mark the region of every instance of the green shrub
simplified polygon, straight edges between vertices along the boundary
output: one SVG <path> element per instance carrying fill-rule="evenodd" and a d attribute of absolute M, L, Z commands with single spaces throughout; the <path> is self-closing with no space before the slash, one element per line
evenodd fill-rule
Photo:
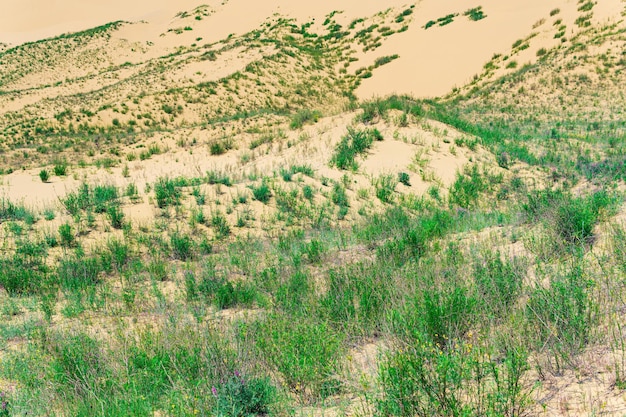
<path fill-rule="evenodd" d="M 528 354 L 524 349 L 517 346 L 509 346 L 501 352 L 491 352 L 487 349 L 464 342 L 460 342 L 447 349 L 442 349 L 423 336 L 410 343 L 401 343 L 399 348 L 386 353 L 381 361 L 379 368 L 379 378 L 383 395 L 376 401 L 376 416 L 400 416 L 404 417 L 433 415 L 438 416 L 521 416 L 526 414 L 531 404 L 530 397 L 531 389 L 524 385 L 523 378 L 528 366 Z"/>
<path fill-rule="evenodd" d="M 91 195 L 92 199 L 93 208 L 95 213 L 105 213 L 111 205 L 119 203 L 117 201 L 119 195 L 118 190 L 115 186 L 109 185 L 98 185 L 94 187 Z"/>
<path fill-rule="evenodd" d="M 222 142 L 218 140 L 216 140 L 211 142 L 209 146 L 210 154 L 213 155 L 221 155 L 225 153 L 227 149 L 226 148 Z"/>
<path fill-rule="evenodd" d="M 346 191 L 345 187 L 339 182 L 335 182 L 331 194 L 331 200 L 333 203 L 341 208 L 345 207 L 346 209 L 350 206 L 348 197 Z"/>
<path fill-rule="evenodd" d="M 27 224 L 30 225 L 34 224 L 36 220 L 34 213 L 25 207 L 21 205 L 17 205 L 6 199 L 0 197 L 0 222 L 13 221 L 22 221 Z"/>
<path fill-rule="evenodd" d="M 303 197 L 308 200 L 311 201 L 313 200 L 314 196 L 314 189 L 309 185 L 305 185 L 302 189 Z"/>
<path fill-rule="evenodd" d="M 429 215 L 425 215 L 413 221 L 412 224 L 406 224 L 400 234 L 388 240 L 378 248 L 377 255 L 379 259 L 402 265 L 410 259 L 417 259 L 423 256 L 428 250 L 435 240 L 444 236 L 452 226 L 455 220 L 448 211 L 438 210 Z M 404 223 L 408 221 L 398 209 L 394 209 L 390 218 L 395 218 L 400 217 L 400 221 Z M 379 225 L 381 228 L 385 227 L 384 223 Z"/>
<path fill-rule="evenodd" d="M 391 203 L 393 195 L 395 191 L 395 187 L 397 183 L 396 179 L 391 175 L 382 175 L 374 181 L 374 185 L 376 190 L 376 195 L 379 200 L 385 203 Z"/>
<path fill-rule="evenodd" d="M 231 180 L 226 174 L 217 172 L 215 171 L 207 171 L 207 182 L 212 185 L 215 184 L 220 184 L 229 187 L 233 184 Z"/>
<path fill-rule="evenodd" d="M 263 203 L 267 204 L 272 195 L 270 188 L 266 181 L 264 181 L 258 186 L 251 186 L 252 191 L 254 199 Z"/>
<path fill-rule="evenodd" d="M 355 157 L 364 153 L 370 148 L 375 140 L 382 140 L 382 136 L 377 129 L 357 130 L 348 127 L 348 133 L 342 137 L 341 141 L 337 145 L 330 162 L 331 165 L 343 170 L 351 169 L 355 171 L 358 167 Z"/>
<path fill-rule="evenodd" d="M 63 289 L 73 291 L 80 291 L 92 287 L 101 282 L 101 273 L 105 271 L 99 257 L 95 256 L 87 256 L 81 249 L 77 249 L 74 253 L 67 254 L 62 258 L 59 261 L 56 273 L 58 281 Z"/>
<path fill-rule="evenodd" d="M 306 109 L 301 110 L 292 117 L 290 124 L 290 129 L 298 129 L 304 126 L 304 124 L 311 123 L 316 123 L 319 119 L 321 117 L 321 113 L 318 111 Z"/>
<path fill-rule="evenodd" d="M 344 268 L 332 270 L 328 273 L 329 286 L 328 290 L 320 301 L 321 313 L 336 329 L 341 329 L 348 334 L 353 334 L 361 336 L 371 336 L 379 332 L 386 321 L 390 306 L 394 304 L 392 270 L 388 268 L 382 263 L 361 262 Z"/>
<path fill-rule="evenodd" d="M 100 344 L 93 338 L 84 333 L 75 334 L 56 334 L 47 339 L 46 348 L 52 359 L 50 366 L 53 379 L 61 392 L 71 393 L 77 396 L 81 401 L 88 402 L 87 398 L 93 398 L 94 395 L 99 397 L 104 392 L 107 381 L 106 377 L 110 375 L 106 360 L 102 352 Z"/>
<path fill-rule="evenodd" d="M 65 247 L 71 247 L 75 245 L 75 237 L 73 229 L 69 223 L 64 224 L 60 225 L 58 230 L 59 232 L 61 245 Z"/>
<path fill-rule="evenodd" d="M 280 372 L 285 382 L 291 391 L 299 394 L 305 402 L 317 400 L 337 393 L 341 386 L 335 376 L 340 368 L 344 351 L 342 343 L 342 337 L 324 322 L 318 322 L 308 318 L 294 320 L 290 317 L 277 314 L 272 314 L 263 320 L 252 324 L 248 330 L 248 334 L 254 341 L 265 361 Z"/>
<path fill-rule="evenodd" d="M 172 258 L 180 260 L 185 261 L 191 258 L 192 256 L 193 241 L 188 235 L 177 232 L 172 233 L 170 237 L 170 241 L 172 249 Z"/>
<path fill-rule="evenodd" d="M 58 176 L 65 176 L 67 172 L 67 165 L 64 163 L 59 163 L 55 165 L 53 169 L 55 175 Z"/>
<path fill-rule="evenodd" d="M 528 325 L 528 334 L 533 335 L 532 340 L 537 347 L 550 349 L 558 363 L 568 360 L 586 346 L 593 323 L 591 312 L 594 308 L 592 299 L 588 296 L 592 282 L 584 278 L 584 270 L 579 264 L 570 269 L 556 274 L 551 280 L 548 288 L 539 287 L 531 293 L 526 307 L 526 314 Z"/>
<path fill-rule="evenodd" d="M 10 296 L 26 295 L 37 293 L 46 287 L 49 269 L 46 265 L 46 252 L 44 246 L 24 241 L 18 241 L 16 251 L 13 255 L 8 255 L 0 257 L 0 287 L 4 288 Z"/>
<path fill-rule="evenodd" d="M 522 262 L 516 259 L 509 261 L 502 260 L 502 255 L 498 252 L 487 254 L 483 259 L 479 259 L 475 264 L 473 270 L 474 281 L 477 290 L 479 299 L 484 303 L 484 308 L 491 316 L 496 318 L 504 316 L 520 295 L 522 287 L 522 282 L 526 272 Z"/>
<path fill-rule="evenodd" d="M 484 175 L 479 170 L 477 165 L 473 165 L 470 169 L 466 169 L 463 174 L 457 173 L 456 179 L 450 189 L 449 199 L 451 204 L 467 209 L 474 208 L 478 203 L 480 196 L 489 189 L 489 184 Z"/>
<path fill-rule="evenodd" d="M 42 169 L 39 173 L 39 176 L 42 182 L 47 183 L 50 177 L 49 173 L 46 169 Z"/>
<path fill-rule="evenodd" d="M 165 208 L 169 206 L 175 205 L 179 205 L 180 203 L 181 192 L 174 181 L 168 178 L 160 178 L 154 185 L 154 189 L 156 201 L 159 208 Z"/>
<path fill-rule="evenodd" d="M 220 211 L 214 213 L 211 219 L 211 226 L 213 227 L 218 238 L 223 238 L 228 236 L 231 232 L 230 227 L 226 218 Z"/>
<path fill-rule="evenodd" d="M 482 6 L 479 6 L 474 8 L 470 9 L 465 12 L 464 11 L 464 16 L 467 16 L 470 20 L 474 21 L 478 21 L 484 19 L 486 16 L 482 10 Z"/>
<path fill-rule="evenodd" d="M 223 417 L 258 416 L 269 415 L 270 407 L 276 400 L 276 390 L 269 378 L 247 378 L 237 371 L 226 380 L 221 382 L 216 386 L 212 386 L 212 393 L 216 398 L 215 408 L 213 410 L 213 415 Z"/>
<path fill-rule="evenodd" d="M 201 279 L 197 289 L 199 294 L 203 295 L 208 301 L 212 303 L 219 309 L 224 309 L 231 308 L 236 306 L 251 307 L 258 297 L 257 289 L 245 282 L 238 282 L 234 284 L 230 281 L 222 277 L 217 275 L 214 264 L 207 262 L 204 266 Z"/>
<path fill-rule="evenodd" d="M 124 225 L 124 213 L 119 205 L 110 205 L 107 209 L 107 214 L 111 223 L 112 227 L 116 229 L 121 229 Z"/>
<path fill-rule="evenodd" d="M 115 205 L 119 204 L 119 194 L 117 188 L 111 185 L 97 185 L 92 189 L 86 183 L 82 183 L 78 190 L 67 194 L 62 201 L 66 209 L 71 215 L 76 216 L 79 212 L 92 210 L 96 213 L 105 213 L 111 205 Z"/>
<path fill-rule="evenodd" d="M 398 172 L 398 182 L 401 183 L 406 186 L 411 186 L 410 181 L 410 177 L 408 173 L 404 172 L 400 172 L 399 174 Z"/>

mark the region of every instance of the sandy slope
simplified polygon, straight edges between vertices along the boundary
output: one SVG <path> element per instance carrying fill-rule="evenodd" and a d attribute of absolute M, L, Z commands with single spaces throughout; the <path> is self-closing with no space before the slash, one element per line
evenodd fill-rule
<path fill-rule="evenodd" d="M 364 81 L 356 94 L 362 98 L 393 93 L 410 93 L 417 96 L 436 96 L 446 94 L 454 87 L 466 84 L 495 53 L 508 53 L 513 42 L 530 34 L 536 22 L 549 17 L 550 11 L 560 7 L 567 20 L 573 21 L 577 13 L 578 3 L 570 0 L 519 0 L 503 2 L 498 0 L 457 0 L 451 1 L 423 0 L 416 3 L 412 23 L 407 31 L 390 37 L 380 48 L 367 54 L 361 53 L 354 69 L 373 62 L 379 56 L 398 54 L 401 58 L 377 71 L 375 76 Z M 345 25 L 355 18 L 370 16 L 382 11 L 380 2 L 369 0 L 298 2 L 287 0 L 258 0 L 203 1 L 199 0 L 168 1 L 78 0 L 5 0 L 0 15 L 0 41 L 17 44 L 72 31 L 86 29 L 115 20 L 142 21 L 146 24 L 127 26 L 117 35 L 129 40 L 157 46 L 156 56 L 164 49 L 191 43 L 200 38 L 207 42 L 217 41 L 233 33 L 243 33 L 254 29 L 271 17 L 277 15 L 294 18 L 301 22 L 315 20 L 318 25 L 331 11 L 340 10 L 345 13 L 336 16 L 338 22 Z M 597 21 L 620 18 L 620 12 L 624 7 L 620 0 L 599 0 L 594 12 Z M 192 11 L 200 5 L 207 5 L 208 15 L 199 22 L 192 19 L 182 20 L 176 15 L 183 11 Z M 442 27 L 436 26 L 424 31 L 425 23 L 451 13 L 459 13 L 453 23 Z M 463 16 L 463 11 L 481 5 L 487 17 L 476 23 Z M 178 26 L 191 25 L 194 29 L 179 36 L 162 36 Z M 386 1 L 384 7 L 400 9 L 414 4 L 403 0 Z M 521 57 L 529 62 L 535 59 L 535 55 L 529 51 Z M 558 43 L 550 36 L 545 37 L 547 46 Z"/>

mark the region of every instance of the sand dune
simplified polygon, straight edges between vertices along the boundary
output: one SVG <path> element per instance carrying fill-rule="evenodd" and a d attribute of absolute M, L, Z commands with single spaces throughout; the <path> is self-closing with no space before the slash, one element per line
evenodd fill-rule
<path fill-rule="evenodd" d="M 327 0 L 315 2 L 295 2 L 287 0 L 232 0 L 225 2 L 193 0 L 175 1 L 153 1 L 91 0 L 87 2 L 76 0 L 43 1 L 39 0 L 6 0 L 0 18 L 0 42 L 18 44 L 73 31 L 82 30 L 116 20 L 147 23 L 123 28 L 118 35 L 127 40 L 156 45 L 154 55 L 160 55 L 164 49 L 191 44 L 196 38 L 208 42 L 218 41 L 232 33 L 239 34 L 253 30 L 269 18 L 278 15 L 296 19 L 301 22 L 315 20 L 318 25 L 333 10 L 343 11 L 336 18 L 338 22 L 345 25 L 355 18 L 370 16 L 380 12 L 381 3 L 373 0 L 332 2 Z M 465 85 L 495 53 L 507 54 L 512 43 L 530 34 L 534 24 L 548 17 L 551 10 L 559 8 L 572 22 L 576 15 L 577 3 L 565 0 L 522 0 L 504 2 L 493 0 L 486 0 L 480 3 L 487 17 L 475 23 L 463 16 L 463 12 L 478 5 L 473 0 L 459 0 L 443 2 L 435 0 L 423 0 L 415 4 L 414 21 L 406 32 L 395 35 L 374 51 L 361 54 L 355 68 L 372 62 L 379 56 L 398 54 L 400 58 L 376 72 L 376 76 L 364 81 L 356 94 L 362 98 L 398 93 L 409 93 L 423 98 L 447 94 L 453 87 Z M 624 5 L 618 0 L 600 0 L 595 17 L 598 21 L 619 18 Z M 193 10 L 204 4 L 209 12 L 202 22 L 191 20 L 177 21 L 180 12 Z M 450 25 L 423 30 L 425 23 L 449 14 L 459 14 Z M 193 25 L 193 30 L 178 36 L 161 36 L 176 27 L 178 23 L 182 26 Z M 384 3 L 389 9 L 412 6 L 403 0 L 393 0 Z M 531 61 L 536 57 L 528 52 L 523 59 Z M 555 40 L 547 44 L 557 44 Z"/>

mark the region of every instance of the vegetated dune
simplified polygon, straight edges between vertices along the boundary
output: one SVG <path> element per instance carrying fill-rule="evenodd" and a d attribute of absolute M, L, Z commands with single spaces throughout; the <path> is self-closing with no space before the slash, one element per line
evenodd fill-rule
<path fill-rule="evenodd" d="M 407 93 L 420 97 L 434 97 L 448 93 L 452 88 L 464 86 L 482 67 L 494 53 L 507 53 L 511 44 L 534 33 L 539 36 L 531 44 L 549 47 L 561 42 L 541 22 L 549 18 L 551 10 L 560 10 L 559 17 L 568 28 L 567 37 L 574 31 L 573 22 L 578 16 L 579 3 L 562 0 L 503 1 L 487 0 L 480 2 L 465 0 L 448 1 L 424 0 L 414 3 L 398 0 L 385 2 L 386 10 L 381 10 L 380 3 L 372 0 L 333 2 L 329 1 L 309 2 L 295 2 L 284 0 L 264 0 L 256 1 L 236 0 L 205 2 L 198 0 L 172 1 L 92 1 L 88 3 L 72 0 L 52 2 L 29 0 L 26 7 L 24 1 L 10 0 L 3 4 L 3 12 L 0 18 L 0 41 L 16 45 L 79 30 L 84 30 L 118 20 L 143 23 L 125 27 L 116 35 L 130 41 L 152 45 L 157 55 L 165 52 L 161 48 L 174 48 L 193 43 L 195 39 L 202 38 L 203 42 L 216 42 L 232 34 L 242 34 L 258 28 L 264 21 L 277 15 L 304 23 L 313 20 L 320 26 L 327 15 L 334 11 L 343 12 L 334 18 L 344 26 L 356 19 L 415 5 L 412 15 L 406 17 L 412 21 L 404 31 L 386 41 L 375 51 L 357 53 L 358 62 L 353 63 L 352 69 L 371 64 L 380 56 L 399 55 L 398 59 L 381 69 L 371 78 L 363 81 L 356 93 L 361 98 L 386 95 L 392 93 Z M 593 21 L 598 22 L 619 19 L 624 5 L 618 0 L 601 0 L 595 10 Z M 472 20 L 463 13 L 477 7 L 481 8 L 483 15 L 479 20 Z M 520 57 L 519 64 L 535 61 L 536 47 Z M 449 15 L 454 16 L 443 27 L 437 20 Z M 180 36 L 163 36 L 168 30 L 181 30 Z M 438 22 L 426 30 L 429 21 Z M 190 19 L 180 18 L 185 16 L 186 11 Z M 390 35 L 383 32 L 382 38 Z"/>
<path fill-rule="evenodd" d="M 18 415 L 90 415 L 96 406 L 113 415 L 226 415 L 243 406 L 235 415 L 459 415 L 621 415 L 625 406 L 624 294 L 626 234 L 623 230 L 626 120 L 623 0 L 461 0 L 304 2 L 291 0 L 65 1 L 5 1 L 0 19 L 0 358 L 0 390 Z M 233 404 L 254 397 L 256 404 Z"/>

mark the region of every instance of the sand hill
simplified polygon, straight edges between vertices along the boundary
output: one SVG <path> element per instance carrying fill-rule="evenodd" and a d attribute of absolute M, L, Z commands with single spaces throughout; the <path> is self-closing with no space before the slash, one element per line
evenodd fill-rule
<path fill-rule="evenodd" d="M 621 0 L 580 0 L 474 1 L 462 0 L 298 2 L 284 0 L 156 1 L 5 0 L 0 17 L 0 338 L 0 392 L 7 400 L 0 417 L 19 415 L 291 415 L 622 415 L 624 408 L 624 268 L 625 111 L 625 3 Z"/>

